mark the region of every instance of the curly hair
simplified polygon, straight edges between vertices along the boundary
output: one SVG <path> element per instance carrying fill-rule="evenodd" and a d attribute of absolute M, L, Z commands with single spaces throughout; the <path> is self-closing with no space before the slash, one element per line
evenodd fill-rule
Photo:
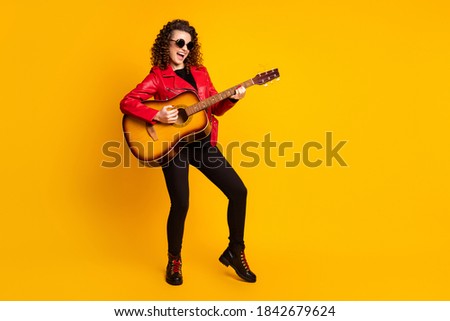
<path fill-rule="evenodd" d="M 189 53 L 184 62 L 186 67 L 195 66 L 201 66 L 202 62 L 201 46 L 198 40 L 198 35 L 194 27 L 190 25 L 188 21 L 179 19 L 177 19 L 167 23 L 160 31 L 151 49 L 151 61 L 153 66 L 157 66 L 162 69 L 166 69 L 170 63 L 169 52 L 169 41 L 172 36 L 172 32 L 175 30 L 185 31 L 191 35 L 191 40 L 194 44 L 193 48 Z"/>

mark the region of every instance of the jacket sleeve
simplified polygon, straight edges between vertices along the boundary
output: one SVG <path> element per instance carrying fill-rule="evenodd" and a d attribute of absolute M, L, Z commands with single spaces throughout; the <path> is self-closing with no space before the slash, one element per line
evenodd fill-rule
<path fill-rule="evenodd" d="M 230 109 L 235 105 L 237 101 L 234 101 L 229 99 L 225 99 L 211 106 L 212 115 L 213 114 L 219 116 L 223 115 L 224 113 Z M 207 97 L 210 97 L 218 93 L 215 88 L 206 69 L 205 68 L 206 74 L 206 80 L 208 87 L 208 92 L 209 96 Z"/>
<path fill-rule="evenodd" d="M 158 81 L 155 73 L 151 72 L 148 76 L 122 99 L 120 103 L 120 109 L 124 114 L 134 116 L 148 122 L 155 123 L 153 119 L 158 112 L 158 110 L 150 108 L 144 104 L 142 102 L 151 98 L 157 93 L 157 85 Z"/>

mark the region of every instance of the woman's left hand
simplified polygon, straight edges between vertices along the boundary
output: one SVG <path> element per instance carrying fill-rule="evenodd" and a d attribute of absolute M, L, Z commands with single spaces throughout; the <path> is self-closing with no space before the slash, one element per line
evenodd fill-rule
<path fill-rule="evenodd" d="M 245 97 L 246 91 L 245 87 L 241 86 L 237 88 L 236 87 L 235 93 L 234 95 L 230 97 L 230 98 L 239 100 Z"/>

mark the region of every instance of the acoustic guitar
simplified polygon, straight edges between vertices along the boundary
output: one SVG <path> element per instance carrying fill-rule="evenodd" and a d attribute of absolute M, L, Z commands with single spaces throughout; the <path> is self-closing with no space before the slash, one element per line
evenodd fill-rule
<path fill-rule="evenodd" d="M 270 81 L 279 77 L 278 69 L 274 69 L 258 74 L 254 77 L 242 83 L 201 101 L 195 93 L 191 91 L 187 91 L 169 100 L 150 100 L 142 102 L 150 108 L 160 110 L 165 106 L 171 105 L 178 110 L 178 116 L 177 121 L 173 124 L 158 123 L 152 124 L 133 116 L 127 115 L 123 116 L 123 128 L 125 139 L 133 155 L 139 159 L 144 165 L 151 167 L 156 167 L 164 165 L 174 158 L 183 146 L 193 141 L 202 139 L 209 135 L 211 131 L 211 125 L 206 113 L 205 109 L 235 94 L 235 90 L 240 86 L 247 88 L 253 85 L 263 85 Z"/>

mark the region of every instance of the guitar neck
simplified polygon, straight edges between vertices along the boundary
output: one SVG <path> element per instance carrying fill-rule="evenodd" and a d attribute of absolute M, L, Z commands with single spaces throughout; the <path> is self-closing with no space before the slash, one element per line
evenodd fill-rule
<path fill-rule="evenodd" d="M 206 99 L 188 107 L 185 110 L 188 116 L 203 110 L 209 107 L 214 104 L 219 102 L 230 97 L 235 94 L 236 89 L 241 86 L 245 88 L 247 88 L 255 84 L 252 79 L 250 79 L 238 85 L 232 87 L 222 92 L 212 96 Z"/>

